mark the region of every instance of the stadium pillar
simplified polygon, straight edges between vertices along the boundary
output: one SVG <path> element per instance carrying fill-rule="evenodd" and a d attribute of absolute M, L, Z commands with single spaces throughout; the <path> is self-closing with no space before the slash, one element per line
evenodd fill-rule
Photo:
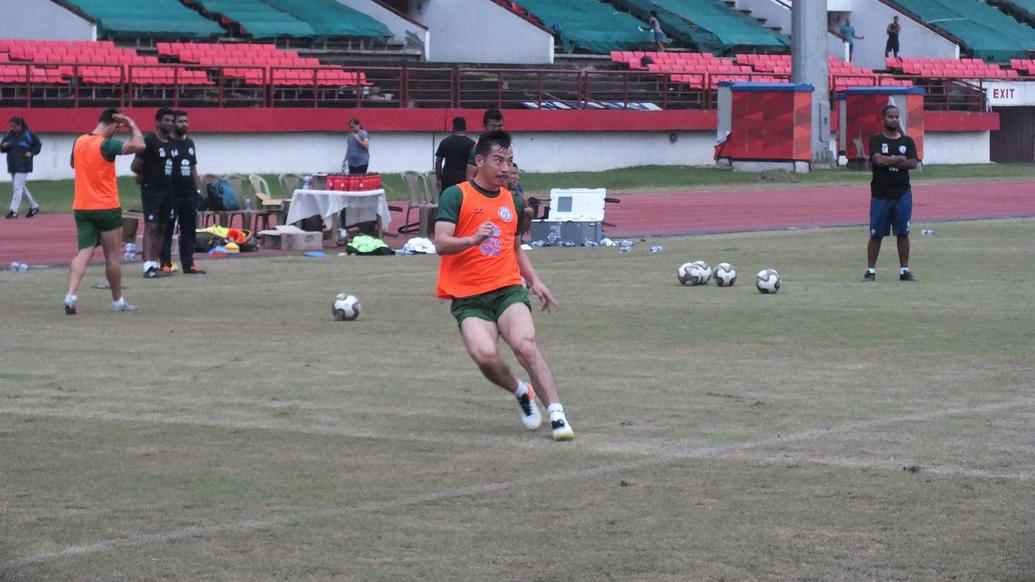
<path fill-rule="evenodd" d="M 829 164 L 833 163 L 830 145 L 830 100 L 827 52 L 827 2 L 811 0 L 792 3 L 792 82 L 811 84 L 814 88 L 812 107 L 812 164 Z"/>

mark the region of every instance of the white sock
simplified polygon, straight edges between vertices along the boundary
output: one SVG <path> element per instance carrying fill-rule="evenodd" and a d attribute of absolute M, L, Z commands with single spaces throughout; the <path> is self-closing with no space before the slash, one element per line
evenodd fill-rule
<path fill-rule="evenodd" d="M 77 300 L 78 299 L 76 295 L 66 295 L 64 301 L 66 305 L 72 305 L 76 304 Z"/>
<path fill-rule="evenodd" d="M 868 267 L 867 270 L 868 273 L 875 273 L 876 271 L 876 269 L 872 267 Z"/>
<path fill-rule="evenodd" d="M 557 402 L 559 403 L 554 403 L 548 406 L 547 410 L 552 419 L 555 414 L 564 415 L 564 409 L 561 403 Z"/>
<path fill-rule="evenodd" d="M 124 298 L 121 297 L 117 300 L 112 301 L 112 305 L 118 307 L 122 306 L 125 302 L 124 303 Z"/>
<path fill-rule="evenodd" d="M 522 380 L 518 379 L 517 387 L 514 392 L 515 398 L 520 398 L 528 393 L 529 387 L 527 383 Z"/>
<path fill-rule="evenodd" d="M 908 272 L 909 272 L 909 270 L 908 266 L 902 266 L 904 267 L 900 267 L 900 274 L 904 274 Z"/>
<path fill-rule="evenodd" d="M 152 267 L 157 268 L 157 263 L 153 261 L 145 261 L 143 264 L 143 271 L 146 272 Z"/>

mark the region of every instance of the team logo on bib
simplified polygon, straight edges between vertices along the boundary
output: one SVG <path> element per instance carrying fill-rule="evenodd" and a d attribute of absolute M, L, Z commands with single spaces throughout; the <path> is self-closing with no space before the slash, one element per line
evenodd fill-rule
<path fill-rule="evenodd" d="M 500 217 L 504 222 L 508 222 L 512 219 L 512 215 L 509 209 L 505 207 L 501 207 L 498 211 Z"/>
<path fill-rule="evenodd" d="M 904 155 L 906 153 L 907 149 L 905 145 L 900 145 L 899 148 L 899 152 Z"/>

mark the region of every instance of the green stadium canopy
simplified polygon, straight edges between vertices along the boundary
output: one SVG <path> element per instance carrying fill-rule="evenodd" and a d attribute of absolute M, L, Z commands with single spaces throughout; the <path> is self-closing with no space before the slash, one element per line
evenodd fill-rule
<path fill-rule="evenodd" d="M 999 62 L 1006 62 L 1013 58 L 1026 58 L 1028 49 L 1035 49 L 1035 28 L 1019 22 L 995 8 L 979 0 L 890 0 L 892 4 L 917 17 L 929 26 L 939 29 L 954 37 L 977 58 Z"/>
<path fill-rule="evenodd" d="M 60 0 L 59 4 L 72 8 L 83 14 L 96 24 L 101 34 L 118 38 L 135 38 L 145 36 L 155 38 L 208 38 L 221 36 L 226 33 L 219 25 L 187 7 L 178 0 Z"/>
<path fill-rule="evenodd" d="M 520 6 L 542 21 L 545 27 L 559 34 L 564 52 L 572 52 L 575 48 L 594 53 L 607 53 L 614 50 L 636 50 L 652 42 L 653 37 L 644 23 L 627 14 L 595 0 L 520 0 Z"/>
<path fill-rule="evenodd" d="M 1035 0 L 999 0 L 998 4 L 1005 9 L 1008 13 L 1012 13 L 1026 20 L 1030 23 L 1035 23 Z"/>
<path fill-rule="evenodd" d="M 764 27 L 756 20 L 727 6 L 720 0 L 615 0 L 638 16 L 646 19 L 651 10 L 656 10 L 663 29 L 667 35 L 695 45 L 702 51 L 718 54 L 730 54 L 748 47 L 760 48 L 770 50 L 783 50 L 789 46 L 789 39 L 773 30 Z"/>
<path fill-rule="evenodd" d="M 192 3 L 198 5 L 205 13 L 224 18 L 240 25 L 243 31 L 254 38 L 297 37 L 309 38 L 317 35 L 313 27 L 289 14 L 276 9 L 261 0 L 191 0 Z"/>
<path fill-rule="evenodd" d="M 382 39 L 392 36 L 391 31 L 382 22 L 333 0 L 262 0 L 272 7 L 308 24 L 320 36 L 365 37 Z"/>

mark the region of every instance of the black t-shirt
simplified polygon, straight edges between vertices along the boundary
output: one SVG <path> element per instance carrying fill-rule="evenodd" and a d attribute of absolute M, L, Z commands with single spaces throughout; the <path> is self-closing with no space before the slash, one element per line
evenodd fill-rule
<path fill-rule="evenodd" d="M 195 194 L 197 186 L 193 178 L 192 170 L 197 164 L 195 143 L 188 137 L 181 140 L 171 140 L 173 161 L 172 185 L 174 194 L 182 196 L 189 196 Z"/>
<path fill-rule="evenodd" d="M 466 171 L 469 153 L 476 143 L 468 136 L 452 135 L 440 141 L 435 156 L 444 158 L 444 163 L 442 173 L 443 186 L 453 185 L 466 180 Z"/>
<path fill-rule="evenodd" d="M 910 189 L 909 170 L 879 165 L 872 163 L 872 170 L 871 193 L 873 197 L 885 199 L 897 199 Z M 869 149 L 871 161 L 876 154 L 889 155 L 904 155 L 910 159 L 917 159 L 917 152 L 914 140 L 910 137 L 903 134 L 898 139 L 890 139 L 882 133 L 871 137 L 869 144 Z"/>
<path fill-rule="evenodd" d="M 143 178 L 143 188 L 147 191 L 162 193 L 172 192 L 173 155 L 172 150 L 175 143 L 171 141 L 161 142 L 153 132 L 144 137 L 145 150 L 137 154 L 136 158 L 142 160 L 144 165 L 142 174 Z"/>

